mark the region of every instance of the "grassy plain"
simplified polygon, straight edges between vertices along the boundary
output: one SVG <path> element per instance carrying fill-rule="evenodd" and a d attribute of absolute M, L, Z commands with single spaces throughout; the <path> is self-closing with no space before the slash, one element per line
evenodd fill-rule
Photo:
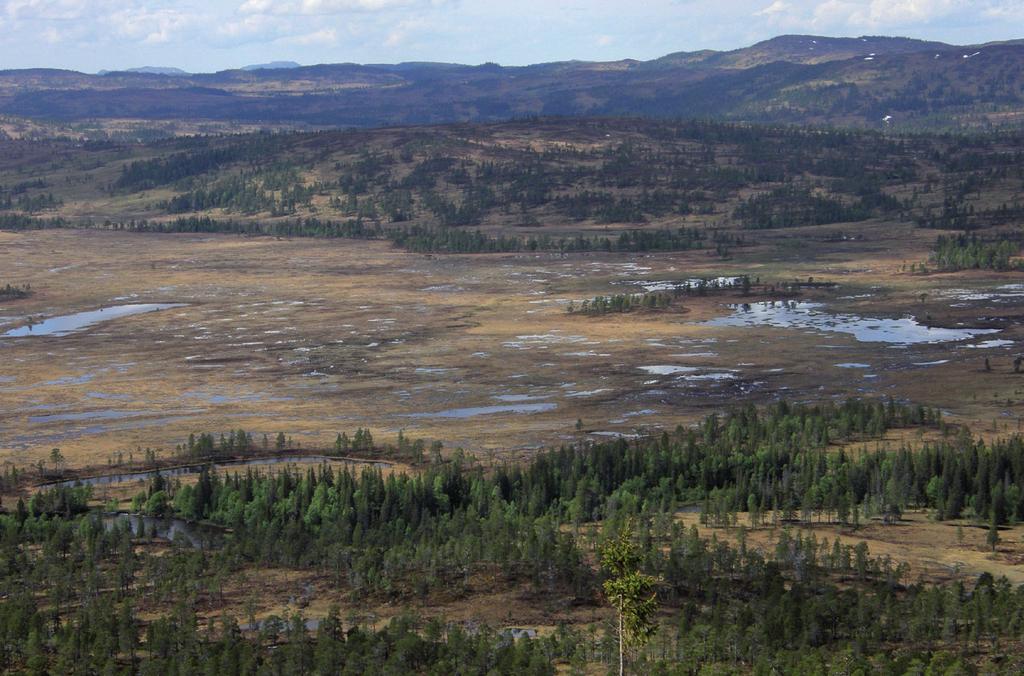
<path fill-rule="evenodd" d="M 33 297 L 0 305 L 0 332 L 43 318 L 126 303 L 183 303 L 183 307 L 110 321 L 63 337 L 0 338 L 0 452 L 3 460 L 23 466 L 45 458 L 58 446 L 73 467 L 104 466 L 115 453 L 147 448 L 172 449 L 192 432 L 244 429 L 258 437 L 284 431 L 305 447 L 327 447 L 338 432 L 369 426 L 380 439 L 394 439 L 400 430 L 486 456 L 516 457 L 533 449 L 577 438 L 576 421 L 593 437 L 682 425 L 715 410 L 782 399 L 805 401 L 881 395 L 942 408 L 950 420 L 991 432 L 1015 431 L 1022 415 L 1022 377 L 1012 372 L 1013 344 L 971 349 L 989 339 L 1019 340 L 1020 301 L 1013 296 L 971 301 L 962 298 L 1022 280 L 1019 273 L 970 272 L 922 276 L 905 272 L 905 261 L 925 259 L 931 239 L 907 225 L 877 223 L 864 225 L 860 241 L 823 242 L 830 228 L 801 228 L 799 247 L 790 233 L 758 233 L 757 243 L 725 261 L 701 251 L 666 254 L 531 254 L 436 256 L 403 253 L 382 242 L 65 231 L 0 233 L 0 266 L 8 283 L 33 285 Z M 770 283 L 809 278 L 838 282 L 838 288 L 805 290 L 797 300 L 823 302 L 822 312 L 881 319 L 910 316 L 932 326 L 996 329 L 1000 332 L 963 341 L 903 346 L 858 340 L 849 333 L 771 326 L 712 326 L 706 322 L 732 314 L 731 304 L 759 301 L 735 291 L 680 298 L 670 311 L 588 317 L 566 313 L 567 303 L 605 294 L 643 291 L 643 284 L 746 274 Z"/>

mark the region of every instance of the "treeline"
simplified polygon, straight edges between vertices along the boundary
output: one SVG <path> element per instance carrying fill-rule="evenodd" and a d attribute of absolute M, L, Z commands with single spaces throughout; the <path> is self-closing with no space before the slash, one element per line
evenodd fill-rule
<path fill-rule="evenodd" d="M 703 248 L 706 237 L 704 232 L 695 228 L 636 230 L 625 231 L 616 236 L 592 236 L 554 237 L 546 235 L 520 237 L 504 235 L 490 236 L 478 231 L 462 229 L 413 225 L 403 228 L 386 228 L 387 236 L 395 245 L 412 252 L 423 253 L 489 253 L 546 251 L 565 252 L 633 252 L 684 251 Z M 716 232 L 712 239 L 722 247 L 744 245 L 743 239 Z"/>
<path fill-rule="evenodd" d="M 64 202 L 56 197 L 51 193 L 40 194 L 35 196 L 21 195 L 14 197 L 10 194 L 4 195 L 0 192 L 0 209 L 5 211 L 16 210 L 31 214 L 61 206 Z"/>
<path fill-rule="evenodd" d="M 191 433 L 186 443 L 177 445 L 176 449 L 178 456 L 190 459 L 214 460 L 220 458 L 227 458 L 271 450 L 280 451 L 297 448 L 295 442 L 283 432 L 279 432 L 272 441 L 268 434 L 263 434 L 261 439 L 257 439 L 243 429 L 239 429 L 217 435 L 207 432 Z M 392 455 L 397 454 L 407 459 L 422 460 L 425 441 L 418 439 L 412 442 L 400 429 L 397 440 L 397 445 L 388 445 L 376 446 L 371 430 L 359 427 L 350 438 L 347 432 L 339 432 L 333 445 L 333 451 L 337 453 L 360 452 L 379 452 Z"/>
<path fill-rule="evenodd" d="M 491 236 L 477 230 L 430 226 L 384 227 L 359 218 L 343 221 L 325 220 L 314 218 L 268 221 L 245 221 L 204 217 L 183 217 L 170 221 L 151 221 L 105 222 L 103 228 L 139 232 L 156 232 L 221 233 L 286 237 L 311 237 L 365 239 L 386 239 L 396 246 L 415 253 L 491 253 L 545 251 L 573 252 L 580 251 L 625 251 L 638 252 L 687 250 L 700 247 L 706 236 L 703 232 L 692 228 L 625 231 L 614 237 L 601 236 L 556 238 L 544 235 L 537 237 Z M 742 246 L 743 239 L 714 234 L 714 240 Z"/>
<path fill-rule="evenodd" d="M 190 433 L 188 440 L 185 444 L 179 444 L 176 449 L 178 455 L 190 459 L 212 460 L 219 458 L 228 458 L 238 455 L 243 455 L 260 449 L 265 450 L 270 450 L 270 441 L 268 435 L 264 434 L 261 446 L 258 445 L 251 434 L 242 429 L 232 430 L 226 435 L 222 433 L 217 437 L 211 433 Z M 283 450 L 287 445 L 286 437 L 282 433 L 278 436 L 275 446 L 276 450 Z"/>
<path fill-rule="evenodd" d="M 611 296 L 599 296 L 592 299 L 582 301 L 578 308 L 573 302 L 566 308 L 569 314 L 579 313 L 585 315 L 597 316 L 612 313 L 625 313 L 637 310 L 661 310 L 669 308 L 672 304 L 675 294 L 664 292 L 649 292 L 641 294 L 619 294 Z"/>
<path fill-rule="evenodd" d="M 137 232 L 174 233 L 219 233 L 258 236 L 340 238 L 357 239 L 378 239 L 381 235 L 380 229 L 373 225 L 357 219 L 344 221 L 329 221 L 313 218 L 270 221 L 247 221 L 194 216 L 182 217 L 168 221 L 132 220 L 125 222 L 105 221 L 102 227 L 113 230 Z"/>
<path fill-rule="evenodd" d="M 4 213 L 0 213 L 0 230 L 23 231 L 56 228 L 77 227 L 70 222 L 62 218 L 54 218 L 44 219 L 31 216 L 26 214 Z"/>
<path fill-rule="evenodd" d="M 693 228 L 638 230 L 624 231 L 615 236 L 593 236 L 553 237 L 546 235 L 523 237 L 502 235 L 490 236 L 480 231 L 459 228 L 426 226 L 386 227 L 359 218 L 341 221 L 306 218 L 285 219 L 270 221 L 220 219 L 207 216 L 180 217 L 172 220 L 131 219 L 127 221 L 73 222 L 62 219 L 40 219 L 25 215 L 0 214 L 0 230 L 29 230 L 53 228 L 101 228 L 115 231 L 161 233 L 217 233 L 256 236 L 364 239 L 381 239 L 389 241 L 395 246 L 416 253 L 497 253 L 520 252 L 658 252 L 683 251 L 702 248 L 707 236 L 703 231 Z M 716 231 L 712 231 L 712 240 L 722 252 L 732 246 L 744 246 L 744 238 Z"/>
<path fill-rule="evenodd" d="M 137 546 L 152 539 L 119 521 L 107 526 L 98 515 L 80 515 L 89 488 L 46 490 L 0 517 L 0 639 L 0 669 L 65 673 L 450 673 L 525 673 L 584 672 L 618 663 L 613 628 L 591 632 L 562 627 L 546 638 L 516 641 L 490 629 L 401 619 L 379 631 L 361 629 L 357 618 L 342 620 L 333 609 L 311 630 L 300 615 L 257 622 L 225 615 L 213 622 L 197 616 L 222 602 L 225 580 L 271 564 L 317 570 L 361 608 L 374 599 L 398 604 L 443 589 L 447 599 L 482 578 L 490 589 L 523 585 L 557 604 L 601 604 L 601 578 L 587 553 L 631 521 L 642 569 L 656 578 L 659 631 L 647 648 L 630 656 L 635 672 L 741 671 L 759 673 L 932 672 L 1022 668 L 1014 647 L 1024 634 L 1024 591 L 986 574 L 974 581 L 932 586 L 913 579 L 906 566 L 871 554 L 866 547 L 780 531 L 772 547 L 754 548 L 739 531 L 737 547 L 680 525 L 676 508 L 729 494 L 736 504 L 777 504 L 779 513 L 828 501 L 829 494 L 846 495 L 865 518 L 886 501 L 942 504 L 941 518 L 950 518 L 957 499 L 977 513 L 998 508 L 1000 488 L 1011 519 L 1009 487 L 1018 486 L 1024 464 L 1024 441 L 1018 438 L 989 444 L 963 432 L 952 434 L 919 456 L 906 450 L 851 454 L 827 450 L 831 441 L 875 438 L 891 426 L 943 425 L 937 411 L 887 402 L 851 401 L 839 405 L 751 407 L 654 437 L 569 446 L 543 453 L 524 466 L 500 466 L 489 473 L 454 456 L 411 476 L 323 467 L 303 472 L 204 474 L 191 486 L 155 477 L 139 502 L 226 526 L 223 550 L 196 549 L 183 542 L 165 549 Z"/>
<path fill-rule="evenodd" d="M 575 546 L 558 527 L 561 523 L 581 524 L 647 508 L 665 510 L 729 492 L 738 510 L 754 503 L 761 511 L 800 509 L 809 495 L 827 507 L 845 500 L 869 510 L 886 501 L 918 499 L 915 493 L 894 498 L 869 479 L 882 455 L 855 460 L 843 455 L 831 462 L 827 450 L 830 440 L 880 436 L 889 426 L 937 424 L 937 412 L 890 404 L 852 401 L 839 406 L 793 407 L 781 404 L 763 413 L 750 407 L 723 420 L 713 416 L 698 430 L 684 430 L 656 439 L 565 448 L 542 455 L 526 468 L 504 466 L 488 477 L 455 464 L 435 465 L 423 475 L 384 477 L 374 472 L 322 471 L 301 476 L 205 475 L 196 486 L 153 485 L 140 502 L 152 502 L 154 490 L 167 491 L 156 504 L 173 504 L 185 518 L 209 520 L 234 530 L 233 544 L 245 558 L 285 565 L 318 566 L 330 561 L 346 562 L 334 574 L 363 593 L 393 593 L 414 579 L 422 590 L 445 583 L 483 561 L 502 565 L 509 576 L 526 573 L 536 581 L 548 574 L 575 588 L 584 581 Z M 294 533 L 295 546 L 281 547 L 281 533 Z M 275 504 L 282 500 L 291 506 L 284 511 Z"/>
<path fill-rule="evenodd" d="M 0 288 L 0 301 L 17 300 L 27 298 L 32 294 L 32 290 L 30 284 L 18 285 L 12 285 L 8 283 Z"/>
<path fill-rule="evenodd" d="M 954 271 L 968 269 L 989 269 L 999 271 L 1005 271 L 1022 268 L 1019 258 L 1021 244 L 1018 239 L 1002 238 L 995 240 L 987 240 L 980 238 L 975 234 L 962 234 L 953 236 L 940 235 L 937 240 L 931 262 L 941 271 Z"/>

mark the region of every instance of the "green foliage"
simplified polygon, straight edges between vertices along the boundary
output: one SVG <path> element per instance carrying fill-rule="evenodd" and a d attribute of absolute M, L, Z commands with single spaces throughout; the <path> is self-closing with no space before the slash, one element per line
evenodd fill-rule
<path fill-rule="evenodd" d="M 893 426 L 942 424 L 934 411 L 887 402 L 850 401 L 840 405 L 749 407 L 659 436 L 597 444 L 579 443 L 542 453 L 525 465 L 482 469 L 439 458 L 415 476 L 329 468 L 227 474 L 203 472 L 192 486 L 157 475 L 137 498 L 140 509 L 226 525 L 220 549 L 193 549 L 185 541 L 158 551 L 133 546 L 127 523 L 105 524 L 97 514 L 84 514 L 89 489 L 62 487 L 37 492 L 29 503 L 0 516 L 0 669 L 91 673 L 130 666 L 142 673 L 193 673 L 207 664 L 218 673 L 376 673 L 392 671 L 483 673 L 552 673 L 554 660 L 614 664 L 614 634 L 604 638 L 562 629 L 549 638 L 513 641 L 485 629 L 470 633 L 450 625 L 444 632 L 404 618 L 379 631 L 365 630 L 330 615 L 310 632 L 300 618 L 274 619 L 244 632 L 229 616 L 211 631 L 197 621 L 197 610 L 216 603 L 219 578 L 270 564 L 314 570 L 358 605 L 368 598 L 402 604 L 437 590 L 455 594 L 478 574 L 512 587 L 524 584 L 543 597 L 588 605 L 605 589 L 589 559 L 588 523 L 600 520 L 608 537 L 601 556 L 611 598 L 634 599 L 621 608 L 652 620 L 651 593 L 656 593 L 659 636 L 645 649 L 634 642 L 636 670 L 663 673 L 685 669 L 777 671 L 878 668 L 897 659 L 951 667 L 956 660 L 932 655 L 930 645 L 976 656 L 979 644 L 1018 640 L 1024 630 L 1024 594 L 1003 580 L 980 578 L 974 587 L 912 583 L 905 567 L 855 546 L 780 529 L 767 550 L 704 539 L 673 517 L 679 505 L 706 500 L 726 513 L 749 509 L 790 519 L 806 512 L 828 519 L 860 510 L 884 515 L 887 506 L 930 506 L 944 519 L 960 509 L 994 521 L 1020 519 L 1024 440 L 1018 437 L 990 443 L 960 433 L 915 451 L 826 452 L 831 441 L 872 437 Z M 638 621 L 634 637 L 643 637 L 655 625 Z M 141 624 L 135 614 L 144 603 L 150 620 Z"/>
<path fill-rule="evenodd" d="M 652 292 L 641 294 L 621 294 L 613 296 L 598 296 L 591 300 L 584 300 L 578 309 L 571 303 L 567 312 L 588 315 L 602 315 L 612 313 L 625 313 L 637 310 L 663 310 L 669 308 L 673 301 L 673 294 L 662 292 Z"/>
<path fill-rule="evenodd" d="M 932 256 L 932 263 L 942 271 L 952 271 L 968 269 L 988 269 L 1002 271 L 1021 268 L 1021 262 L 1016 259 L 1021 250 L 1020 241 L 1003 238 L 993 241 L 980 240 L 976 235 L 961 234 L 956 236 L 939 236 L 936 242 L 935 251 Z"/>
<path fill-rule="evenodd" d="M 230 431 L 227 435 L 221 434 L 218 439 L 211 433 L 190 434 L 186 445 L 181 449 L 187 459 L 214 459 L 218 457 L 229 457 L 237 455 L 245 455 L 256 450 L 256 445 L 251 434 L 241 429 Z M 283 446 L 279 446 L 278 450 L 282 450 Z"/>
<path fill-rule="evenodd" d="M 603 544 L 600 551 L 602 571 L 606 577 L 602 586 L 605 596 L 617 612 L 620 661 L 620 674 L 623 670 L 624 654 L 628 648 L 638 648 L 644 646 L 656 632 L 657 626 L 654 616 L 657 610 L 657 596 L 654 590 L 656 579 L 641 571 L 642 555 L 639 548 L 633 540 L 633 529 L 628 524 L 620 533 Z"/>

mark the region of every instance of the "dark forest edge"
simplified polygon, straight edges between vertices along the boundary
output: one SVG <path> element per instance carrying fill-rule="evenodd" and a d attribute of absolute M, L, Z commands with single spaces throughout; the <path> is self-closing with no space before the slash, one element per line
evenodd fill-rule
<path fill-rule="evenodd" d="M 707 234 L 694 228 L 643 230 L 626 230 L 615 236 L 490 236 L 480 231 L 438 226 L 385 227 L 358 219 L 334 221 L 311 218 L 263 222 L 213 219 L 208 217 L 189 217 L 166 221 L 97 222 L 0 214 L 0 230 L 21 231 L 56 229 L 89 229 L 143 233 L 230 234 L 260 237 L 302 237 L 389 241 L 395 246 L 414 253 L 502 253 L 525 252 L 665 252 L 701 249 L 706 245 Z M 732 246 L 744 246 L 743 238 L 711 230 L 711 241 L 720 253 Z"/>
<path fill-rule="evenodd" d="M 14 300 L 19 300 L 27 298 L 32 295 L 32 290 L 31 285 L 26 284 L 22 285 L 14 285 L 7 283 L 0 286 L 0 302 Z"/>

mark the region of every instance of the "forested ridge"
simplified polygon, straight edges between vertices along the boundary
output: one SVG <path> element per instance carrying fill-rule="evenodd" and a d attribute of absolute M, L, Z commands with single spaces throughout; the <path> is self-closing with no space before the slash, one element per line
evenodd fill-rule
<path fill-rule="evenodd" d="M 81 207 L 91 199 L 112 200 L 110 226 L 143 231 L 207 231 L 278 235 L 388 238 L 413 251 L 466 253 L 525 250 L 663 251 L 708 248 L 723 253 L 744 243 L 744 232 L 882 219 L 953 231 L 1007 231 L 1020 219 L 1024 143 L 1018 132 L 954 136 L 933 134 L 899 135 L 853 130 L 813 129 L 692 121 L 542 119 L 483 126 L 466 125 L 340 132 L 260 134 L 182 139 L 137 146 L 65 146 L 71 173 L 56 174 L 52 163 L 13 160 L 8 168 L 0 160 L 0 184 L 0 228 L 39 225 L 84 225 L 82 220 L 62 217 L 66 207 Z"/>
<path fill-rule="evenodd" d="M 658 634 L 634 656 L 634 668 L 660 673 L 689 673 L 705 668 L 761 672 L 849 669 L 898 674 L 917 668 L 969 671 L 983 664 L 1011 667 L 1024 624 L 1024 591 L 989 576 L 942 586 L 916 581 L 905 566 L 856 546 L 789 533 L 783 524 L 825 519 L 857 524 L 870 518 L 898 519 L 900 508 L 928 507 L 939 520 L 965 515 L 995 525 L 1024 518 L 1024 439 L 983 442 L 962 429 L 947 428 L 936 411 L 886 402 L 850 401 L 842 405 L 750 407 L 651 438 L 567 445 L 541 454 L 525 465 L 481 466 L 458 454 L 408 475 L 321 467 L 304 471 L 204 473 L 190 485 L 157 476 L 135 502 L 142 511 L 162 518 L 172 514 L 225 527 L 223 545 L 197 550 L 183 540 L 167 549 L 137 546 L 152 540 L 122 524 L 111 527 L 86 509 L 90 488 L 63 487 L 41 492 L 1 516 L 3 668 L 56 673 L 387 673 L 397 670 L 436 673 L 552 673 L 557 662 L 573 670 L 615 660 L 614 632 L 563 627 L 547 638 L 510 640 L 490 629 L 403 618 L 376 632 L 334 610 L 311 630 L 300 617 L 272 619 L 256 627 L 244 617 L 224 616 L 206 625 L 196 614 L 216 602 L 227 576 L 266 566 L 316 570 L 355 604 L 386 600 L 401 604 L 436 593 L 471 593 L 473 579 L 482 574 L 566 603 L 600 606 L 602 572 L 594 566 L 594 547 L 632 523 L 644 570 L 656 578 Z M 735 528 L 738 512 L 751 530 L 776 521 L 782 528 L 772 549 L 729 544 L 682 527 L 673 515 L 684 505 L 701 505 L 707 522 Z M 835 450 L 835 441 L 869 443 L 890 427 L 921 426 L 942 434 L 920 450 Z M 189 446 L 215 452 L 213 436 L 200 435 Z"/>

